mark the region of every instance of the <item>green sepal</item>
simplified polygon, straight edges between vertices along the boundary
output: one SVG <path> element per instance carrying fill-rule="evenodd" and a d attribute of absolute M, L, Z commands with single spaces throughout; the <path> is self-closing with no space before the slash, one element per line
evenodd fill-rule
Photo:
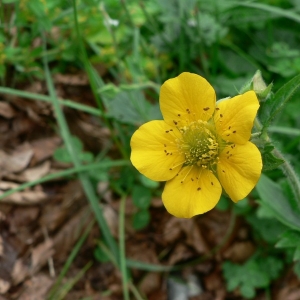
<path fill-rule="evenodd" d="M 269 171 L 278 168 L 281 164 L 285 163 L 283 162 L 285 161 L 275 156 L 272 152 L 274 150 L 274 146 L 270 143 L 268 143 L 264 145 L 263 149 L 261 149 L 262 158 L 263 164 L 263 171 Z"/>
<path fill-rule="evenodd" d="M 251 139 L 252 144 L 253 143 L 258 147 L 261 153 L 262 157 L 263 167 L 262 171 L 269 171 L 277 168 L 286 161 L 283 161 L 285 160 L 279 158 L 273 154 L 273 151 L 275 147 L 269 142 L 264 141 L 263 139 L 258 138 L 255 138 Z"/>

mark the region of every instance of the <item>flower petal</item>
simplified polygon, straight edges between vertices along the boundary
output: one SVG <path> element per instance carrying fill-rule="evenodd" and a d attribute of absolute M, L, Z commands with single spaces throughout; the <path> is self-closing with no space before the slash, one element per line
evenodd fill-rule
<path fill-rule="evenodd" d="M 154 120 L 144 124 L 134 133 L 131 139 L 131 162 L 142 174 L 151 179 L 157 181 L 165 181 L 174 177 L 181 168 L 186 158 L 178 151 L 175 141 L 176 138 L 175 133 L 176 128 L 172 128 L 163 121 L 158 121 Z"/>
<path fill-rule="evenodd" d="M 195 166 L 187 166 L 182 169 L 178 175 L 166 183 L 162 196 L 163 203 L 170 214 L 180 218 L 190 218 L 198 214 L 202 214 L 214 208 L 220 198 L 222 190 L 221 186 L 217 178 L 209 170 L 200 168 Z"/>
<path fill-rule="evenodd" d="M 249 91 L 245 93 L 229 99 L 224 100 L 218 103 L 214 117 L 217 133 L 226 141 L 227 141 L 239 144 L 243 144 L 247 142 L 250 138 L 251 132 L 253 125 L 254 119 L 257 113 L 259 106 L 258 100 L 254 91 Z"/>
<path fill-rule="evenodd" d="M 196 74 L 185 72 L 176 77 L 168 80 L 162 85 L 160 92 L 160 106 L 165 122 L 171 125 L 173 124 L 181 126 L 184 126 L 192 121 L 201 120 L 206 121 L 211 118 L 215 108 L 216 97 L 215 92 L 211 85 L 202 77 Z"/>
<path fill-rule="evenodd" d="M 241 200 L 249 194 L 256 184 L 261 174 L 262 166 L 262 160 L 260 152 L 256 146 L 252 142 L 248 142 L 244 145 L 232 144 L 231 146 L 227 146 L 222 152 L 219 157 L 219 162 L 217 167 L 217 171 L 219 179 L 226 192 L 234 202 Z"/>

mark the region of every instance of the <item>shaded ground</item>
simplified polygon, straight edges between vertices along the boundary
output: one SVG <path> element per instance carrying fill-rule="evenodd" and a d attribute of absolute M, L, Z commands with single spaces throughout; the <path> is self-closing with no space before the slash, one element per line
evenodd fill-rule
<path fill-rule="evenodd" d="M 0 202 L 0 300 L 11 299 L 45 299 L 75 244 L 89 225 L 93 226 L 88 237 L 62 283 L 71 282 L 90 261 L 92 265 L 86 272 L 62 299 L 116 299 L 122 299 L 122 290 L 120 272 L 109 262 L 98 262 L 94 256 L 94 250 L 101 237 L 97 226 L 93 224 L 93 216 L 78 180 L 71 176 L 67 178 L 59 178 L 12 195 Z M 126 250 L 128 258 L 153 264 L 166 266 L 186 264 L 171 274 L 164 272 L 148 272 L 132 269 L 133 278 L 142 295 L 146 295 L 149 300 L 167 299 L 177 286 L 172 284 L 171 277 L 195 283 L 196 291 L 189 299 L 200 300 L 243 299 L 237 291 L 228 294 L 222 274 L 221 265 L 226 258 L 235 262 L 243 262 L 253 254 L 256 248 L 252 239 L 250 227 L 239 217 L 237 218 L 229 212 L 212 211 L 204 215 L 188 220 L 177 219 L 169 215 L 163 207 L 160 199 L 153 199 L 151 209 L 151 224 L 143 231 L 135 231 L 131 225 L 131 217 L 135 209 L 129 197 L 126 202 Z M 56 162 L 52 157 L 54 150 L 61 145 L 61 140 L 55 129 L 55 121 L 52 109 L 49 103 L 26 100 L 16 97 L 0 95 L 0 153 L 1 175 L 0 188 L 3 192 L 18 185 L 70 167 L 70 165 Z M 86 149 L 97 154 L 110 138 L 108 130 L 100 127 L 97 119 L 81 112 L 65 109 L 66 114 L 72 133 L 81 139 Z M 92 105 L 93 99 L 88 87 L 86 78 L 81 75 L 57 76 L 55 81 L 58 95 L 62 98 L 70 99 Z M 283 277 L 273 284 L 268 298 L 263 290 L 259 291 L 256 299 L 300 300 L 300 284 L 291 270 L 285 270 Z M 107 221 L 113 234 L 117 239 L 119 198 L 108 189 L 101 200 Z M 46 92 L 43 83 L 37 82 L 21 89 L 42 94 Z M 99 182 L 98 187 L 99 192 L 103 192 L 107 187 L 107 182 Z"/>

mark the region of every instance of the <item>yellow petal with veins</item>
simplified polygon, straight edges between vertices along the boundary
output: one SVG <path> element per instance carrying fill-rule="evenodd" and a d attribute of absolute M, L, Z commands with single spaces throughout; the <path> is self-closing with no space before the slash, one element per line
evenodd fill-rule
<path fill-rule="evenodd" d="M 178 175 L 166 183 L 162 196 L 163 203 L 170 214 L 180 218 L 190 218 L 196 215 L 205 213 L 215 207 L 220 198 L 222 190 L 221 186 L 218 180 L 211 171 L 194 166 L 187 166 L 182 169 Z"/>
<path fill-rule="evenodd" d="M 250 138 L 254 120 L 258 110 L 259 106 L 258 100 L 254 91 L 250 91 L 235 97 L 220 101 L 217 105 L 216 110 L 214 117 L 215 124 L 218 135 L 222 137 L 223 140 L 239 144 L 245 144 Z"/>
<path fill-rule="evenodd" d="M 256 184 L 261 174 L 262 166 L 262 160 L 260 152 L 254 144 L 250 142 L 247 142 L 243 145 L 233 144 L 226 147 L 219 156 L 219 161 L 217 168 L 218 177 L 226 192 L 234 202 L 241 200 L 249 194 Z"/>
<path fill-rule="evenodd" d="M 182 127 L 194 121 L 203 120 L 201 121 L 206 121 L 211 118 L 215 108 L 216 97 L 215 92 L 211 85 L 202 77 L 196 74 L 185 72 L 176 77 L 168 80 L 162 85 L 160 92 L 160 107 L 165 121 L 170 125 L 174 124 Z"/>
<path fill-rule="evenodd" d="M 175 176 L 181 168 L 185 160 L 184 156 L 178 151 L 177 146 L 175 142 L 176 136 L 175 136 L 177 129 L 168 125 L 163 121 L 151 121 L 144 124 L 137 130 L 136 130 L 131 139 L 131 162 L 142 174 L 151 179 L 157 181 L 167 181 Z"/>

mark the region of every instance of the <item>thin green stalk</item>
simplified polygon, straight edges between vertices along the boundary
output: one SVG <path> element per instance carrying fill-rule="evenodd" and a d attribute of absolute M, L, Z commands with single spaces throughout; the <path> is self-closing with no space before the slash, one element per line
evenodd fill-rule
<path fill-rule="evenodd" d="M 76 257 L 83 244 L 87 238 L 95 222 L 94 219 L 88 226 L 80 238 L 75 245 L 65 263 L 55 283 L 52 287 L 50 291 L 48 293 L 47 300 L 55 300 L 58 287 L 60 286 L 62 281 L 69 269 L 72 263 Z"/>
<path fill-rule="evenodd" d="M 99 246 L 105 254 L 111 261 L 116 268 L 119 268 L 119 266 L 116 261 L 112 254 L 109 250 L 105 245 L 103 242 L 99 241 L 98 240 L 98 244 Z M 130 279 L 127 284 L 129 288 L 133 294 L 136 298 L 138 300 L 144 300 L 142 296 L 140 294 L 138 290 L 134 285 Z"/>
<path fill-rule="evenodd" d="M 96 102 L 99 108 L 103 114 L 103 119 L 106 125 L 111 131 L 112 127 L 105 115 L 104 112 L 104 105 L 101 100 L 98 91 L 98 89 L 104 86 L 104 84 L 101 78 L 96 72 L 90 63 L 88 59 L 87 53 L 83 43 L 82 35 L 81 35 L 78 22 L 77 13 L 77 8 L 75 0 L 72 0 L 73 9 L 74 13 L 74 18 L 75 28 L 81 56 L 85 69 L 88 75 L 93 94 L 96 100 Z M 127 158 L 128 156 L 126 152 L 125 153 L 124 148 L 120 143 L 118 139 L 115 135 L 112 135 L 112 138 L 119 150 L 123 157 L 123 158 Z"/>
<path fill-rule="evenodd" d="M 47 175 L 39 179 L 19 185 L 18 187 L 9 190 L 0 195 L 0 200 L 5 198 L 6 197 L 11 195 L 16 192 L 19 192 L 33 186 L 52 180 L 59 178 L 61 178 L 77 173 L 85 172 L 97 169 L 103 169 L 112 167 L 116 167 L 125 166 L 130 164 L 129 161 L 125 160 L 116 160 L 116 161 L 95 163 L 72 168 L 58 172 Z"/>
<path fill-rule="evenodd" d="M 275 126 L 271 126 L 268 128 L 269 132 L 276 133 L 284 134 L 288 135 L 292 135 L 298 137 L 300 136 L 300 129 L 288 127 Z"/>
<path fill-rule="evenodd" d="M 184 18 L 183 2 L 181 1 L 179 1 L 179 16 L 180 26 L 179 45 L 179 72 L 183 72 L 185 67 L 186 48 L 185 42 L 184 29 L 184 25 L 183 16 Z"/>
<path fill-rule="evenodd" d="M 61 133 L 63 139 L 65 143 L 67 149 L 71 157 L 75 167 L 78 168 L 82 165 L 81 164 L 76 151 L 72 143 L 71 136 L 68 125 L 57 98 L 52 79 L 50 73 L 47 61 L 47 56 L 44 56 L 44 59 L 43 59 L 47 85 L 50 95 L 57 120 Z M 112 252 L 117 259 L 119 258 L 119 253 L 117 245 L 111 233 L 103 214 L 101 206 L 99 204 L 99 200 L 87 175 L 79 172 L 79 178 L 83 186 L 84 190 L 92 208 L 95 215 L 101 231 L 105 240 L 109 246 Z M 44 51 L 46 51 L 46 40 L 43 34 Z"/>
<path fill-rule="evenodd" d="M 122 73 L 123 74 L 121 66 L 122 66 L 122 60 L 118 50 L 118 45 L 114 28 L 110 23 L 110 18 L 105 8 L 104 4 L 100 4 L 100 9 L 104 17 L 106 23 L 106 27 L 110 34 L 112 39 L 112 43 L 115 53 L 117 60 L 117 67 L 119 71 L 118 74 L 119 78 L 121 76 L 118 81 L 122 81 Z"/>
<path fill-rule="evenodd" d="M 77 8 L 75 0 L 72 0 L 73 7 L 74 13 L 74 17 L 75 31 L 77 36 L 78 44 L 80 52 L 85 68 L 87 72 L 93 93 L 96 99 L 97 104 L 101 112 L 104 112 L 104 107 L 102 102 L 97 92 L 97 86 L 91 73 L 89 70 L 91 66 L 90 65 L 88 59 L 87 54 L 85 50 L 82 38 L 79 27 L 77 13 Z"/>
<path fill-rule="evenodd" d="M 206 60 L 205 53 L 203 40 L 204 40 L 203 38 L 200 21 L 199 18 L 199 11 L 197 8 L 196 16 L 197 28 L 198 34 L 200 38 L 199 48 L 199 52 L 203 69 L 204 74 L 207 79 L 209 79 L 210 73 L 209 75 L 208 60 L 207 58 Z"/>
<path fill-rule="evenodd" d="M 4 87 L 0 87 L 0 93 L 17 96 L 29 99 L 30 100 L 35 100 L 47 102 L 52 103 L 52 101 L 51 97 L 44 95 L 21 91 L 16 89 L 8 88 Z M 83 104 L 77 103 L 71 100 L 66 99 L 62 100 L 63 99 L 58 99 L 59 104 L 68 107 L 82 111 L 88 113 L 92 115 L 98 116 L 100 117 L 104 115 L 104 114 L 97 109 Z"/>
<path fill-rule="evenodd" d="M 130 13 L 127 7 L 127 5 L 126 0 L 120 0 L 121 3 L 123 7 L 128 19 L 130 23 L 130 25 L 133 29 L 135 26 Z"/>
<path fill-rule="evenodd" d="M 125 213 L 126 195 L 122 195 L 120 202 L 119 219 L 119 239 L 120 259 L 120 270 L 122 274 L 122 281 L 123 295 L 125 300 L 129 300 L 128 285 L 128 271 L 126 265 L 126 261 L 125 240 Z"/>
<path fill-rule="evenodd" d="M 58 294 L 54 295 L 56 296 L 55 300 L 61 300 L 65 299 L 65 298 L 68 293 L 76 283 L 77 281 L 78 283 L 79 279 L 83 277 L 83 276 L 86 272 L 93 264 L 92 260 L 91 262 L 90 260 L 74 277 L 62 286 L 61 287 Z"/>

